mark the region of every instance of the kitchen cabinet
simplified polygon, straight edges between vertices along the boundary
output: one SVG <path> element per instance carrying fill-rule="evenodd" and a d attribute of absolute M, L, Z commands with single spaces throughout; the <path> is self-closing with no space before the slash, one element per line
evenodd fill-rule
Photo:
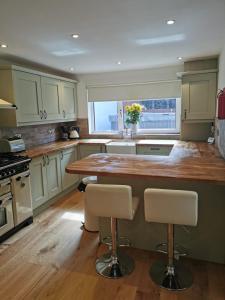
<path fill-rule="evenodd" d="M 15 96 L 18 107 L 17 115 L 18 119 L 18 122 L 27 122 L 40 121 L 40 114 L 42 110 L 41 86 L 41 80 L 40 76 L 23 72 L 15 71 L 13 75 L 14 79 L 15 89 Z"/>
<path fill-rule="evenodd" d="M 58 120 L 62 118 L 62 108 L 61 85 L 60 80 L 55 79 L 46 77 L 42 77 L 41 80 L 42 95 L 43 107 L 43 118 L 46 120 Z"/>
<path fill-rule="evenodd" d="M 182 77 L 182 120 L 187 121 L 207 121 L 214 120 L 216 111 L 216 103 L 217 81 L 217 77 L 216 73 L 210 72 L 212 73 L 205 73 L 186 75 Z"/>
<path fill-rule="evenodd" d="M 78 156 L 76 147 L 75 147 L 61 151 L 61 162 L 60 160 L 61 165 L 61 169 L 62 185 L 62 190 L 65 190 L 70 187 L 74 184 L 79 181 L 79 175 L 75 174 L 68 174 L 65 170 L 66 166 L 71 163 L 77 160 L 77 156 Z"/>
<path fill-rule="evenodd" d="M 173 147 L 173 146 L 168 145 L 170 146 L 151 145 L 137 145 L 137 154 L 142 155 L 157 155 L 168 156 L 170 153 Z"/>
<path fill-rule="evenodd" d="M 82 144 L 84 145 L 79 145 L 79 157 L 82 158 L 86 157 L 92 154 L 101 153 L 107 152 L 105 150 L 105 145 L 94 145 Z"/>
<path fill-rule="evenodd" d="M 74 83 L 63 81 L 61 82 L 62 100 L 63 98 L 62 105 L 62 109 L 63 117 L 65 120 L 69 120 L 77 118 L 76 117 L 76 106 L 77 102 L 76 97 L 76 89 Z"/>
<path fill-rule="evenodd" d="M 32 199 L 33 209 L 34 209 L 46 202 L 48 199 L 48 194 L 47 175 L 45 161 L 45 157 L 43 156 L 39 156 L 39 157 L 32 159 L 32 161 L 30 165 L 31 179 L 31 187 Z"/>
<path fill-rule="evenodd" d="M 46 158 L 46 169 L 47 175 L 48 193 L 48 197 L 49 199 L 52 198 L 58 194 L 62 191 L 61 178 L 60 156 L 59 152 L 54 153 L 49 155 L 46 155 L 45 160 Z"/>
<path fill-rule="evenodd" d="M 76 120 L 76 81 L 62 77 L 52 75 L 16 66 L 2 66 L 0 69 L 0 98 L 16 105 L 18 109 L 16 110 L 7 110 L 7 114 L 2 110 L 0 110 L 0 126 L 7 127 L 13 127 L 30 125 L 35 124 L 42 124 L 51 122 L 68 121 L 72 121 Z"/>
<path fill-rule="evenodd" d="M 35 209 L 59 194 L 63 191 L 75 184 L 79 181 L 79 175 L 66 173 L 65 169 L 68 164 L 76 160 L 78 155 L 76 146 L 71 148 L 60 151 L 53 152 L 52 154 L 47 154 L 33 159 L 30 165 L 31 179 L 31 189 L 32 197 L 33 209 Z"/>

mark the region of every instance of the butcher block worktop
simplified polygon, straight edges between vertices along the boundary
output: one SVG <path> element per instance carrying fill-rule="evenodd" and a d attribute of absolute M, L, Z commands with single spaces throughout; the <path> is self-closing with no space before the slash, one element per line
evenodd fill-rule
<path fill-rule="evenodd" d="M 69 173 L 93 175 L 106 176 L 110 176 L 142 178 L 167 178 L 185 180 L 190 180 L 210 182 L 225 185 L 225 160 L 220 155 L 216 147 L 202 142 L 186 142 L 176 141 L 169 156 L 147 155 L 105 154 L 94 154 L 81 160 L 75 162 L 66 167 L 66 171 Z"/>
<path fill-rule="evenodd" d="M 58 141 L 34 147 L 26 151 L 24 154 L 28 155 L 30 158 L 34 158 L 39 156 L 51 153 L 57 151 L 63 150 L 80 144 L 99 145 L 104 145 L 111 141 L 110 139 L 82 139 L 78 140 Z"/>

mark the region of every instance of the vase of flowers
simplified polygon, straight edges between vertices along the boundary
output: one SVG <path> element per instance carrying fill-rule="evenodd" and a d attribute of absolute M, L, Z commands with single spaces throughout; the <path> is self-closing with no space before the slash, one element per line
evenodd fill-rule
<path fill-rule="evenodd" d="M 126 116 L 126 124 L 130 127 L 132 132 L 135 133 L 137 132 L 137 125 L 140 120 L 142 111 L 142 106 L 140 104 L 134 103 L 133 104 L 125 106 Z"/>

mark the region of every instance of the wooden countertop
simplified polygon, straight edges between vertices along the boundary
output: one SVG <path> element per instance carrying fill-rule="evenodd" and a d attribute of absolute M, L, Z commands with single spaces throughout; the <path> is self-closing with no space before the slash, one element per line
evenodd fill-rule
<path fill-rule="evenodd" d="M 173 179 L 203 181 L 225 185 L 225 160 L 220 155 L 217 149 L 214 145 L 209 145 L 206 143 L 183 142 L 177 141 L 176 142 L 169 156 L 143 155 L 101 154 L 94 154 L 73 163 L 66 167 L 66 171 L 69 173 L 105 176 L 111 176 L 141 178 L 169 178 Z"/>
<path fill-rule="evenodd" d="M 28 155 L 30 158 L 34 158 L 43 155 L 48 154 L 53 152 L 58 151 L 76 146 L 80 144 L 91 145 L 104 145 L 112 140 L 108 139 L 81 139 L 79 140 L 57 141 L 52 143 L 49 143 L 32 148 L 23 153 L 24 155 Z"/>

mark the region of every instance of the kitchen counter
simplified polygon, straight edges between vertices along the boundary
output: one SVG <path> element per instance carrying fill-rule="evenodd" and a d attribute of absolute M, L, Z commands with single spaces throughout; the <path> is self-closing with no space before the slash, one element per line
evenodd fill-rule
<path fill-rule="evenodd" d="M 80 144 L 99 145 L 104 145 L 111 141 L 110 139 L 78 139 L 78 140 L 58 141 L 51 143 L 46 144 L 37 146 L 30 149 L 23 153 L 24 155 L 28 155 L 30 158 L 34 158 L 43 155 L 48 154 L 53 152 L 58 151 L 76 146 Z"/>
<path fill-rule="evenodd" d="M 129 177 L 138 178 L 161 178 L 185 180 L 191 180 L 209 182 L 225 185 L 225 160 L 220 155 L 216 147 L 202 142 L 186 142 L 176 141 L 169 156 L 147 155 L 105 154 L 93 154 L 88 157 L 70 164 L 65 170 L 69 173 L 105 176 Z"/>
<path fill-rule="evenodd" d="M 66 171 L 70 173 L 93 175 L 98 175 L 98 183 L 103 184 L 117 184 L 128 185 L 132 187 L 132 194 L 140 198 L 139 206 L 136 214 L 134 220 L 130 221 L 119 219 L 119 226 L 121 235 L 126 236 L 131 242 L 133 247 L 148 250 L 154 251 L 156 245 L 166 240 L 166 227 L 164 224 L 152 223 L 146 223 L 144 216 L 144 190 L 151 187 L 154 188 L 197 191 L 198 197 L 198 223 L 196 227 L 191 227 L 175 226 L 176 238 L 176 243 L 188 249 L 190 257 L 224 264 L 225 260 L 224 252 L 225 246 L 225 220 L 224 216 L 225 206 L 225 161 L 220 155 L 216 147 L 205 143 L 186 142 L 176 141 L 169 156 L 147 155 L 95 154 L 73 163 L 66 167 Z M 100 218 L 99 222 L 101 239 L 110 235 L 110 222 L 109 218 Z"/>

